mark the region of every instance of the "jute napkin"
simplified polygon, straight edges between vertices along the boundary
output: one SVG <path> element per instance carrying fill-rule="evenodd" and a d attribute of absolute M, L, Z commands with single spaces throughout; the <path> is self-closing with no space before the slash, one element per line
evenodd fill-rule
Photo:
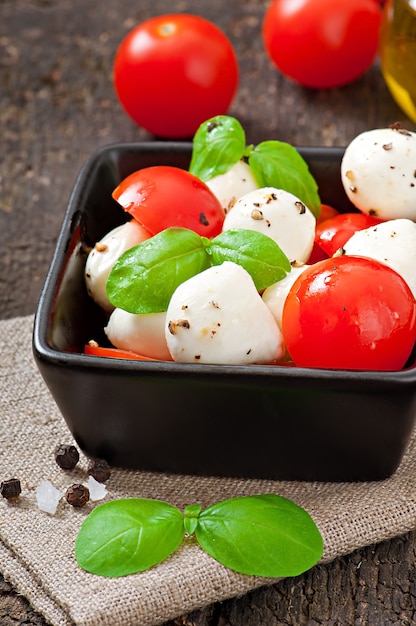
<path fill-rule="evenodd" d="M 83 456 L 75 471 L 65 472 L 55 464 L 53 451 L 58 443 L 74 443 L 65 424 L 37 370 L 31 351 L 32 315 L 0 322 L 0 479 L 20 478 L 23 489 L 19 502 L 12 504 L 0 497 L 0 571 L 53 626 L 154 626 L 214 602 L 237 596 L 272 581 L 236 574 L 217 563 L 192 542 L 186 543 L 165 562 L 146 572 L 118 579 L 106 579 L 89 574 L 78 568 L 74 556 L 74 541 L 81 523 L 92 507 L 90 503 L 81 509 L 75 509 L 62 500 L 54 516 L 38 509 L 34 490 L 46 478 L 63 491 L 71 482 L 85 482 L 87 461 Z M 347 484 L 262 481 L 165 475 L 115 469 L 107 484 L 107 499 L 135 496 L 167 500 L 182 509 L 187 505 L 199 502 L 204 506 L 231 496 L 273 492 L 288 497 L 309 511 L 323 534 L 327 561 L 356 549 L 409 531 L 416 526 L 416 431 L 399 469 L 390 479 L 380 482 Z"/>

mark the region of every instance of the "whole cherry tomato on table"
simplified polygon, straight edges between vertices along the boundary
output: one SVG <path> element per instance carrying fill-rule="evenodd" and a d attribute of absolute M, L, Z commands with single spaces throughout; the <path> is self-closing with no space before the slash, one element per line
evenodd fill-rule
<path fill-rule="evenodd" d="M 114 84 L 116 93 L 124 109 L 133 120 L 152 134 L 166 138 L 179 138 L 192 137 L 201 123 L 213 116 L 226 113 L 235 95 L 238 86 L 239 76 L 238 62 L 231 42 L 222 30 L 206 19 L 191 14 L 169 14 L 151 18 L 143 22 L 130 31 L 120 45 L 114 60 Z"/>
<path fill-rule="evenodd" d="M 153 235 L 167 228 L 176 226 L 192 230 L 200 235 L 210 238 L 218 235 L 221 231 L 225 213 L 221 203 L 204 182 L 186 170 L 176 167 L 159 165 L 143 168 L 129 175 L 117 186 L 112 195 L 116 201 Z"/>
<path fill-rule="evenodd" d="M 272 0 L 265 14 L 263 25 L 263 39 L 266 50 L 272 62 L 283 74 L 302 85 L 311 88 L 332 88 L 348 84 L 362 75 L 372 64 L 377 54 L 381 19 L 380 3 L 375 0 Z"/>
<path fill-rule="evenodd" d="M 416 337 L 416 305 L 412 292 L 402 277 L 389 267 L 371 259 L 362 257 L 342 256 L 321 261 L 305 269 L 296 280 L 290 290 L 284 305 L 282 319 L 282 332 L 288 350 L 296 365 L 303 367 L 385 371 L 403 368 L 412 351 Z"/>

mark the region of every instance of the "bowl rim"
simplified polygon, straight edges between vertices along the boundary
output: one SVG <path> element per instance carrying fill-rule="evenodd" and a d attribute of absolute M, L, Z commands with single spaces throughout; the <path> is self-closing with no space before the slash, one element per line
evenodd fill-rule
<path fill-rule="evenodd" d="M 67 243 L 72 237 L 74 219 L 79 213 L 78 203 L 96 169 L 101 161 L 112 152 L 142 152 L 158 150 L 167 153 L 173 151 L 177 153 L 189 154 L 193 142 L 161 141 L 145 141 L 143 142 L 119 142 L 107 144 L 96 149 L 85 161 L 78 173 L 71 191 L 50 263 L 40 294 L 34 318 L 32 337 L 32 350 L 37 360 L 60 366 L 66 366 L 106 371 L 113 370 L 136 373 L 195 376 L 200 377 L 225 376 L 230 377 L 271 378 L 305 381 L 325 380 L 337 383 L 371 384 L 396 385 L 403 386 L 416 383 L 416 365 L 397 371 L 358 370 L 313 368 L 295 366 L 250 364 L 246 365 L 226 365 L 198 363 L 179 363 L 171 361 L 144 361 L 110 358 L 62 351 L 50 345 L 47 340 L 48 330 L 52 313 L 55 287 L 65 259 Z M 295 146 L 306 157 L 322 152 L 330 157 L 341 158 L 345 148 L 334 146 Z"/>

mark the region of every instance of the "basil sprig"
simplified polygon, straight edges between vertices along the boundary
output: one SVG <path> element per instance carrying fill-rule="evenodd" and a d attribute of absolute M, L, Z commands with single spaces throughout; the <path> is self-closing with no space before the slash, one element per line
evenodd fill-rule
<path fill-rule="evenodd" d="M 166 311 L 173 292 L 183 282 L 212 265 L 219 265 L 225 261 L 231 261 L 240 265 L 250 273 L 256 286 L 259 291 L 282 279 L 291 268 L 289 260 L 275 241 L 263 234 L 254 230 L 237 229 L 225 231 L 211 240 L 185 228 L 172 227 L 135 246 L 121 255 L 113 267 L 107 280 L 106 289 L 109 300 L 114 306 L 135 314 L 146 314 Z"/>
<path fill-rule="evenodd" d="M 182 282 L 209 267 L 210 261 L 205 249 L 202 237 L 191 230 L 177 227 L 164 230 L 123 253 L 114 265 L 107 280 L 106 289 L 109 300 L 115 306 L 123 309 L 131 313 L 144 313 L 161 312 L 166 310 L 171 296 L 175 290 Z"/>
<path fill-rule="evenodd" d="M 204 180 L 208 180 L 216 175 L 225 173 L 244 156 L 246 148 L 245 142 L 246 142 L 244 129 L 238 120 L 230 116 L 221 115 L 212 118 L 202 124 L 198 129 L 193 138 L 193 147 L 191 161 L 189 169 L 194 175 Z"/>
<path fill-rule="evenodd" d="M 260 187 L 269 186 L 282 189 L 291 193 L 304 202 L 316 217 L 320 215 L 321 204 L 316 181 L 312 175 L 306 162 L 295 147 L 285 142 L 274 140 L 265 141 L 253 146 L 246 146 L 245 132 L 239 121 L 230 116 L 222 115 L 208 119 L 200 126 L 194 135 L 191 161 L 189 169 L 193 174 L 206 181 L 218 175 L 225 173 L 242 158 L 247 160 Z"/>
<path fill-rule="evenodd" d="M 118 577 L 143 571 L 163 561 L 179 547 L 186 535 L 192 535 L 203 549 L 216 560 L 228 568 L 243 574 L 272 578 L 299 575 L 317 563 L 323 554 L 323 539 L 312 518 L 305 510 L 286 498 L 273 494 L 232 498 L 212 505 L 204 509 L 198 504 L 187 506 L 183 514 L 177 507 L 162 501 L 137 498 L 119 499 L 97 506 L 84 520 L 77 536 L 75 546 L 75 556 L 80 567 L 91 573 L 108 577 Z"/>

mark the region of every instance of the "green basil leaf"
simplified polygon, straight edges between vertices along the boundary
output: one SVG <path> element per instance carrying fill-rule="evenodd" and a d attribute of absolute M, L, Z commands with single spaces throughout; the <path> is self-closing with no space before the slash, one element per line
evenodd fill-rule
<path fill-rule="evenodd" d="M 270 186 L 288 191 L 304 202 L 316 217 L 320 215 L 321 205 L 317 183 L 312 175 L 306 162 L 297 150 L 291 145 L 287 143 L 273 140 L 269 140 L 258 144 L 251 152 L 249 158 L 249 163 L 255 176 L 261 187 Z"/>
<path fill-rule="evenodd" d="M 147 240 L 123 253 L 114 265 L 107 280 L 106 287 L 108 298 L 115 307 L 121 308 L 131 313 L 142 314 L 166 311 L 171 297 L 177 286 L 189 278 L 209 267 L 210 261 L 202 238 L 196 233 L 188 229 L 175 227 L 164 230 Z"/>
<path fill-rule="evenodd" d="M 231 116 L 221 115 L 209 119 L 200 125 L 194 136 L 191 162 L 189 167 L 189 171 L 204 181 L 206 181 L 218 175 L 225 173 L 243 157 L 246 148 L 245 143 L 245 132 L 239 121 Z"/>
<path fill-rule="evenodd" d="M 184 513 L 184 524 L 186 532 L 190 535 L 194 533 L 198 523 L 198 518 L 203 506 L 199 504 L 195 504 L 193 505 L 189 505 L 185 508 Z"/>
<path fill-rule="evenodd" d="M 110 501 L 98 506 L 86 517 L 76 538 L 75 549 L 76 559 L 81 568 L 94 574 L 109 577 L 118 577 L 143 571 L 163 561 L 178 548 L 184 537 L 183 515 L 179 509 L 163 501 L 133 498 Z"/>
<path fill-rule="evenodd" d="M 314 522 L 307 512 L 291 501 L 273 494 L 235 498 L 212 505 L 200 513 L 195 535 L 202 548 L 215 559 L 227 567 L 240 573 L 272 578 L 295 576 L 309 569 L 319 561 L 323 552 L 323 542 L 319 531 Z"/>
<path fill-rule="evenodd" d="M 213 265 L 219 265 L 225 261 L 232 261 L 242 266 L 252 277 L 257 289 L 262 290 L 280 280 L 292 269 L 287 257 L 275 241 L 266 235 L 255 230 L 241 229 L 231 229 L 225 231 L 213 239 L 208 249 Z"/>

